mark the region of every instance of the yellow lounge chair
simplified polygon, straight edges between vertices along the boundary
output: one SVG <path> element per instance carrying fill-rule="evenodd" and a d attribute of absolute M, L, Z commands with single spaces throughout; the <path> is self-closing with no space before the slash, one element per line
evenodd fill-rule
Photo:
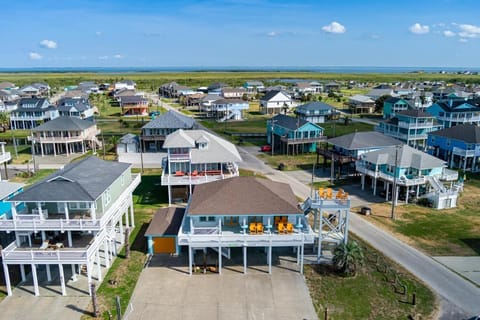
<path fill-rule="evenodd" d="M 320 187 L 318 191 L 318 193 L 319 197 L 323 198 L 324 194 L 324 188 L 322 187 Z"/>
<path fill-rule="evenodd" d="M 251 234 L 255 234 L 256 232 L 256 223 L 253 222 L 249 224 L 249 230 Z"/>
<path fill-rule="evenodd" d="M 286 229 L 288 233 L 293 233 L 294 229 L 293 230 L 293 225 L 292 223 L 288 223 L 287 226 L 287 228 Z"/>
<path fill-rule="evenodd" d="M 257 223 L 256 226 L 256 231 L 258 234 L 262 234 L 264 232 L 264 228 L 262 223 Z"/>
<path fill-rule="evenodd" d="M 286 229 L 285 230 L 285 225 L 283 223 L 279 223 L 278 226 L 278 233 L 285 233 Z"/>

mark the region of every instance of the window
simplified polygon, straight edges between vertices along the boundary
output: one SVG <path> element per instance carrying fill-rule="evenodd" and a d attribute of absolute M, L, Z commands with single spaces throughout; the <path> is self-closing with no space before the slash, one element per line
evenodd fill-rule
<path fill-rule="evenodd" d="M 102 197 L 103 201 L 104 208 L 105 207 L 111 202 L 111 196 L 110 191 L 111 191 L 109 187 L 104 193 Z"/>

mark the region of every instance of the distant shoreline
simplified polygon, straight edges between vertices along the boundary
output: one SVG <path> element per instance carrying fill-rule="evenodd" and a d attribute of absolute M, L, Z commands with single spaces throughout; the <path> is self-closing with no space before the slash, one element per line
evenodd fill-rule
<path fill-rule="evenodd" d="M 345 74 L 389 74 L 412 73 L 439 73 L 456 74 L 460 73 L 471 74 L 476 74 L 480 73 L 480 67 L 384 67 L 344 66 L 314 66 L 310 67 L 290 66 L 270 66 L 248 67 L 244 66 L 194 67 L 185 67 L 35 67 L 13 68 L 0 68 L 0 73 L 13 73 L 17 74 L 28 73 L 87 73 L 110 74 L 143 73 L 202 72 L 295 72 L 318 73 Z"/>

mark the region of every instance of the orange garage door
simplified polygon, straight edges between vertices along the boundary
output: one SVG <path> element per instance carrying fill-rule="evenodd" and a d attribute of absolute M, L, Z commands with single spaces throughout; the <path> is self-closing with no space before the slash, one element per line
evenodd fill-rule
<path fill-rule="evenodd" d="M 154 243 L 154 253 L 175 253 L 176 251 L 175 238 L 173 237 L 166 237 L 164 238 L 155 238 L 153 239 Z"/>

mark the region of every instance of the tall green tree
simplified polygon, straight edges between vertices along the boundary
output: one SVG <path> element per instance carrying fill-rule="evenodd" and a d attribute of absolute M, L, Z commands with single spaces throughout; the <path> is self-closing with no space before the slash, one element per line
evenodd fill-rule
<path fill-rule="evenodd" d="M 333 255 L 333 265 L 342 273 L 347 276 L 354 276 L 356 273 L 359 267 L 363 265 L 364 260 L 364 256 L 363 251 L 358 242 L 353 240 L 346 243 L 342 243 L 337 246 L 334 250 Z"/>
<path fill-rule="evenodd" d="M 380 113 L 384 112 L 383 111 L 384 104 L 385 100 L 391 98 L 391 95 L 384 95 L 380 97 L 375 101 L 375 112 Z"/>

